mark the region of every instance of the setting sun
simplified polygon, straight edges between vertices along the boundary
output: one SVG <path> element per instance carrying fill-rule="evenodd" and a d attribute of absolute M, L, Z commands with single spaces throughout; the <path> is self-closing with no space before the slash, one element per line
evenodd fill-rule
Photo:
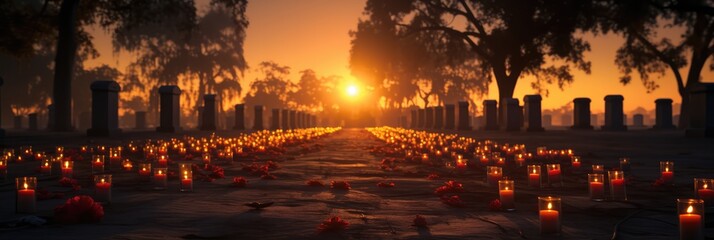
<path fill-rule="evenodd" d="M 349 96 L 356 96 L 359 92 L 359 90 L 357 86 L 353 85 L 349 85 L 346 90 L 346 94 Z"/>

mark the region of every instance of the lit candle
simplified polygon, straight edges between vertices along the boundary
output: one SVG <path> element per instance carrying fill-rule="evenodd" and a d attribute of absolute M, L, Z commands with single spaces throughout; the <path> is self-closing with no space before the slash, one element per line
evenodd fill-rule
<path fill-rule="evenodd" d="M 36 212 L 36 199 L 35 190 L 37 181 L 35 177 L 23 177 L 19 178 L 16 178 L 17 195 L 16 202 L 16 213 L 32 213 Z"/>
<path fill-rule="evenodd" d="M 92 158 L 92 173 L 95 174 L 101 173 L 104 172 L 105 162 L 105 156 L 103 155 L 93 155 Z"/>
<path fill-rule="evenodd" d="M 8 164 L 7 158 L 6 156 L 2 156 L 0 159 L 0 175 L 4 178 L 8 177 L 7 176 L 7 162 Z M 7 180 L 6 178 L 5 180 Z"/>
<path fill-rule="evenodd" d="M 548 181 L 549 185 L 554 186 L 562 186 L 562 180 L 561 173 L 560 164 L 547 164 L 548 174 Z"/>
<path fill-rule="evenodd" d="M 157 163 L 158 167 L 168 167 L 168 156 L 166 155 L 160 155 L 158 159 L 157 158 Z"/>
<path fill-rule="evenodd" d="M 571 167 L 575 170 L 576 170 L 580 169 L 581 165 L 581 161 L 580 156 L 572 156 Z"/>
<path fill-rule="evenodd" d="M 462 170 L 466 168 L 467 167 L 467 163 L 465 159 L 462 158 L 462 155 L 458 155 L 457 158 L 456 162 L 456 166 L 458 169 L 462 169 Z"/>
<path fill-rule="evenodd" d="M 502 171 L 501 167 L 495 166 L 488 166 L 487 169 L 487 183 L 492 186 L 498 186 L 498 181 L 502 179 Z"/>
<path fill-rule="evenodd" d="M 202 158 L 203 163 L 207 165 L 211 163 L 211 155 L 208 153 L 203 153 Z"/>
<path fill-rule="evenodd" d="M 500 180 L 499 182 L 498 180 L 499 188 L 499 197 L 501 204 L 502 208 L 509 211 L 515 210 L 514 189 L 514 181 L 512 180 Z"/>
<path fill-rule="evenodd" d="M 704 201 L 696 199 L 678 199 L 677 201 L 679 217 L 679 223 L 680 239 L 684 240 L 695 239 L 704 239 L 703 228 L 703 218 L 702 214 L 704 213 L 703 209 Z"/>
<path fill-rule="evenodd" d="M 109 152 L 110 169 L 113 171 L 116 169 L 117 171 L 121 165 L 121 148 L 111 148 L 110 147 Z"/>
<path fill-rule="evenodd" d="M 192 180 L 191 171 L 187 170 L 184 170 L 182 176 L 180 190 L 183 191 L 192 191 L 193 187 Z"/>
<path fill-rule="evenodd" d="M 40 168 L 40 172 L 44 175 L 50 175 L 52 167 L 51 162 L 49 159 L 44 159 L 46 160 L 43 160 L 41 165 Z"/>
<path fill-rule="evenodd" d="M 541 166 L 539 165 L 528 165 L 528 172 L 529 186 L 536 187 L 541 187 L 541 178 L 540 174 L 541 170 Z"/>
<path fill-rule="evenodd" d="M 488 156 L 486 155 L 481 155 L 480 159 L 480 163 L 485 166 L 489 164 L 490 162 L 490 160 Z"/>
<path fill-rule="evenodd" d="M 125 159 L 122 164 L 123 167 L 125 171 L 131 171 L 133 169 L 133 165 L 131 161 L 129 159 Z"/>
<path fill-rule="evenodd" d="M 518 154 L 516 154 L 515 160 L 517 165 L 520 167 L 524 166 L 525 164 L 525 158 L 524 154 L 520 153 Z"/>
<path fill-rule="evenodd" d="M 62 177 L 72 178 L 73 172 L 73 162 L 68 160 L 62 163 L 61 172 Z"/>
<path fill-rule="evenodd" d="M 620 171 L 608 171 L 608 174 L 610 182 L 610 186 L 611 196 L 612 200 L 627 200 L 626 189 L 626 182 L 624 176 L 624 172 Z"/>
<path fill-rule="evenodd" d="M 151 168 L 151 164 L 149 163 L 140 163 L 139 166 L 139 176 L 145 181 L 149 181 L 152 170 Z"/>
<path fill-rule="evenodd" d="M 102 203 L 107 203 L 111 202 L 112 196 L 111 186 L 112 176 L 109 174 L 102 175 L 94 175 L 95 189 L 95 200 Z"/>
<path fill-rule="evenodd" d="M 495 158 L 496 160 L 496 165 L 503 167 L 505 167 L 505 158 L 503 157 L 499 157 Z"/>
<path fill-rule="evenodd" d="M 155 189 L 166 189 L 167 185 L 167 181 L 166 168 L 155 168 L 154 171 L 154 181 Z"/>
<path fill-rule="evenodd" d="M 540 228 L 541 234 L 549 235 L 550 234 L 556 234 L 560 233 L 561 224 L 560 223 L 560 205 L 561 199 L 554 197 L 539 197 L 539 212 Z"/>
<path fill-rule="evenodd" d="M 603 174 L 597 173 L 593 174 L 588 174 L 589 184 L 589 189 L 590 199 L 594 201 L 602 201 L 605 199 L 604 184 L 604 179 Z"/>
<path fill-rule="evenodd" d="M 623 157 L 619 159 L 620 169 L 623 171 L 629 171 L 630 169 L 630 162 L 629 158 Z"/>
<path fill-rule="evenodd" d="M 674 180 L 674 173 L 673 171 L 674 167 L 674 163 L 670 161 L 661 161 L 660 164 L 661 175 L 660 179 L 666 184 L 672 184 Z"/>
<path fill-rule="evenodd" d="M 705 204 L 710 205 L 714 200 L 714 189 L 712 189 L 712 185 L 714 184 L 714 179 L 695 178 L 694 180 L 695 184 L 695 195 L 700 199 L 704 200 Z"/>
<path fill-rule="evenodd" d="M 592 173 L 604 173 L 604 165 L 595 164 L 593 165 L 592 166 Z"/>

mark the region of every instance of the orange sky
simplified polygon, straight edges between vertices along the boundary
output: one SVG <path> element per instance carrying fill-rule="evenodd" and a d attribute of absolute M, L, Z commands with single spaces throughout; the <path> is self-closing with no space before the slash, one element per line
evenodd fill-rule
<path fill-rule="evenodd" d="M 292 79 L 299 80 L 299 71 L 309 68 L 313 69 L 320 75 L 340 75 L 348 81 L 359 81 L 350 75 L 349 62 L 350 39 L 348 32 L 355 28 L 364 6 L 364 0 L 306 0 L 302 1 L 288 0 L 249 1 L 247 13 L 250 23 L 245 44 L 245 56 L 250 66 L 256 66 L 262 61 L 270 60 L 292 68 Z M 581 72 L 575 72 L 575 81 L 562 91 L 555 86 L 551 86 L 550 95 L 543 100 L 543 109 L 558 108 L 578 97 L 590 97 L 593 101 L 591 105 L 593 112 L 602 112 L 604 107 L 603 99 L 606 94 L 622 94 L 625 98 L 625 112 L 641 106 L 649 109 L 654 107 L 654 100 L 658 98 L 671 98 L 679 103 L 679 98 L 674 79 L 670 72 L 659 81 L 660 88 L 648 95 L 637 77 L 631 84 L 624 86 L 618 82 L 619 72 L 614 63 L 615 50 L 625 41 L 617 35 L 608 35 L 595 37 L 589 36 L 592 50 L 584 56 L 592 62 L 592 74 L 587 75 Z M 131 56 L 127 53 L 112 54 L 109 37 L 101 31 L 93 31 L 95 39 L 95 44 L 101 54 L 100 58 L 90 61 L 86 65 L 90 67 L 102 64 L 108 64 L 123 71 Z M 522 100 L 523 95 L 533 93 L 527 78 L 518 83 L 514 96 Z M 247 90 L 250 81 L 256 78 L 256 74 L 249 70 L 241 84 Z M 702 78 L 708 82 L 714 81 L 714 76 L 706 68 Z M 490 86 L 489 98 L 497 98 L 497 89 L 495 83 Z"/>

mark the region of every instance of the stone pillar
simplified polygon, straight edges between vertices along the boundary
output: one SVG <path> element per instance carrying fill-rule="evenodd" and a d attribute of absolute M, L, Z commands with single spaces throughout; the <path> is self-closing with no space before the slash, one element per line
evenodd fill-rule
<path fill-rule="evenodd" d="M 461 131 L 467 130 L 471 130 L 471 128 L 469 122 L 469 111 L 468 109 L 469 103 L 465 101 L 459 101 L 458 104 L 458 115 L 459 113 L 458 120 L 458 130 L 463 130 Z"/>
<path fill-rule="evenodd" d="M 48 117 L 47 128 L 51 130 L 52 129 L 54 129 L 55 113 L 55 108 L 53 104 L 51 104 L 47 106 L 48 112 Z"/>
<path fill-rule="evenodd" d="M 624 118 L 623 105 L 624 97 L 621 95 L 608 95 L 604 97 L 605 103 L 605 120 L 603 125 L 602 130 L 609 131 L 626 131 L 628 127 L 624 125 Z"/>
<path fill-rule="evenodd" d="M 501 101 L 501 110 L 503 111 L 502 116 L 504 117 L 503 124 L 501 127 L 502 130 L 511 131 L 519 131 L 520 129 L 519 115 L 518 111 L 520 110 L 519 103 L 518 99 L 514 98 L 503 98 Z"/>
<path fill-rule="evenodd" d="M 271 112 L 271 124 L 270 129 L 272 130 L 276 130 L 280 128 L 280 109 L 274 108 L 273 108 Z"/>
<path fill-rule="evenodd" d="M 290 129 L 295 129 L 297 128 L 296 115 L 296 111 L 294 110 L 290 110 L 289 113 L 289 123 Z"/>
<path fill-rule="evenodd" d="M 417 128 L 421 128 L 419 129 L 425 128 L 425 122 L 426 118 L 425 109 L 418 109 L 418 115 Z"/>
<path fill-rule="evenodd" d="M 591 121 L 591 113 L 590 106 L 591 100 L 588 98 L 575 98 L 573 101 L 574 105 L 573 116 L 574 125 L 573 123 L 572 129 L 593 129 Z"/>
<path fill-rule="evenodd" d="M 83 130 L 85 130 L 91 128 L 91 112 L 81 112 L 79 116 L 79 128 Z"/>
<path fill-rule="evenodd" d="M 415 129 L 417 126 L 417 109 L 412 109 L 410 112 L 410 125 L 409 125 L 411 129 Z"/>
<path fill-rule="evenodd" d="M 442 106 L 438 106 L 434 108 L 434 128 L 437 129 L 442 129 L 444 124 L 444 109 Z"/>
<path fill-rule="evenodd" d="M 146 129 L 147 127 L 146 119 L 147 115 L 147 112 L 143 111 L 136 111 L 135 114 L 135 128 L 138 129 Z"/>
<path fill-rule="evenodd" d="M 120 85 L 114 81 L 96 81 L 91 84 L 90 88 L 92 91 L 92 127 L 87 130 L 87 136 L 108 136 L 122 133 L 118 126 L 118 109 Z"/>
<path fill-rule="evenodd" d="M 548 114 L 544 114 L 542 119 L 543 121 L 543 126 L 546 127 L 552 127 L 552 115 Z"/>
<path fill-rule="evenodd" d="M 281 129 L 285 130 L 288 129 L 289 129 L 289 110 L 287 109 L 282 109 L 281 112 Z"/>
<path fill-rule="evenodd" d="M 455 105 L 453 104 L 446 104 L 445 107 L 445 121 L 444 128 L 450 130 L 455 129 Z"/>
<path fill-rule="evenodd" d="M 14 116 L 13 121 L 13 128 L 18 130 L 21 129 L 22 129 L 22 125 L 23 117 L 22 115 L 16 115 L 18 116 Z"/>
<path fill-rule="evenodd" d="M 537 94 L 535 95 L 526 95 L 524 98 L 524 119 L 526 131 L 532 132 L 537 131 L 545 131 L 542 125 L 541 108 L 542 96 Z"/>
<path fill-rule="evenodd" d="M 262 130 L 264 129 L 263 122 L 263 106 L 261 105 L 255 105 L 254 108 L 254 113 L 253 130 Z"/>
<path fill-rule="evenodd" d="M 428 129 L 432 129 L 434 126 L 434 108 L 432 107 L 426 107 L 425 112 L 425 118 L 426 116 L 425 123 L 425 128 Z"/>
<path fill-rule="evenodd" d="M 5 130 L 2 127 L 2 114 L 0 114 L 0 146 L 5 146 L 4 141 L 5 134 Z M 0 79 L 0 87 L 4 84 L 4 80 L 1 76 Z M 1 104 L 0 104 L 1 107 L 3 105 Z M 0 113 L 2 112 L 0 109 Z"/>
<path fill-rule="evenodd" d="M 401 117 L 400 115 L 400 127 L 403 128 L 408 128 L 407 120 L 407 116 L 406 115 L 402 115 Z"/>
<path fill-rule="evenodd" d="M 636 127 L 644 127 L 644 116 L 641 114 L 634 114 L 633 117 L 633 126 Z"/>
<path fill-rule="evenodd" d="M 655 129 L 674 129 L 672 113 L 672 99 L 662 98 L 655 100 L 656 108 L 656 114 L 655 125 L 652 127 Z"/>
<path fill-rule="evenodd" d="M 207 94 L 203 96 L 204 102 L 202 117 L 202 122 L 200 130 L 207 131 L 216 131 L 216 94 Z"/>
<path fill-rule="evenodd" d="M 484 124 L 482 128 L 484 130 L 498 130 L 498 114 L 497 101 L 495 100 L 484 100 L 483 103 L 483 110 Z"/>
<path fill-rule="evenodd" d="M 710 137 L 714 137 L 714 84 L 704 83 L 690 91 L 690 104 L 688 109 L 689 115 L 689 123 L 686 130 L 686 136 L 691 136 L 695 137 L 699 136 Z"/>
<path fill-rule="evenodd" d="M 36 113 L 30 113 L 32 114 L 28 114 L 28 130 L 29 130 L 33 131 L 38 130 L 38 114 Z"/>
<path fill-rule="evenodd" d="M 244 130 L 246 129 L 245 124 L 245 105 L 243 104 L 236 104 L 234 107 L 234 113 L 235 117 L 234 121 L 235 121 L 233 129 L 236 130 Z"/>

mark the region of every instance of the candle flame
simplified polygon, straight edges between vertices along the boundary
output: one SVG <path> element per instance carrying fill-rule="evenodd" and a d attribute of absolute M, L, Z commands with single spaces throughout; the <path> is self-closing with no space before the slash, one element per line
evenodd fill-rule
<path fill-rule="evenodd" d="M 509 190 L 509 189 L 506 185 L 505 190 Z"/>
<path fill-rule="evenodd" d="M 701 187 L 705 189 L 709 187 L 708 186 L 706 183 Z"/>
<path fill-rule="evenodd" d="M 533 174 L 536 174 L 536 169 L 534 168 L 533 170 L 532 168 Z"/>
<path fill-rule="evenodd" d="M 64 162 L 65 168 L 69 168 L 69 161 L 66 161 Z"/>
<path fill-rule="evenodd" d="M 162 174 L 162 170 L 158 170 L 158 173 L 159 175 Z"/>
<path fill-rule="evenodd" d="M 45 161 L 44 166 L 46 166 L 47 168 L 48 164 L 47 161 L 46 163 Z"/>
<path fill-rule="evenodd" d="M 105 183 L 105 179 L 103 178 L 99 181 L 101 181 L 101 183 Z"/>
<path fill-rule="evenodd" d="M 146 168 L 144 167 L 143 166 L 142 171 L 146 171 Z"/>
<path fill-rule="evenodd" d="M 27 190 L 29 186 L 28 185 L 26 182 L 22 184 L 24 185 L 23 186 L 25 190 Z M 691 209 L 691 206 L 690 207 Z"/>
<path fill-rule="evenodd" d="M 693 212 L 693 206 L 690 205 L 687 209 L 686 211 L 689 215 L 690 214 Z"/>
<path fill-rule="evenodd" d="M 548 210 L 551 210 L 552 208 L 552 203 L 549 202 L 547 206 Z"/>
<path fill-rule="evenodd" d="M 594 182 L 598 182 L 598 179 L 596 178 L 594 178 Z"/>

